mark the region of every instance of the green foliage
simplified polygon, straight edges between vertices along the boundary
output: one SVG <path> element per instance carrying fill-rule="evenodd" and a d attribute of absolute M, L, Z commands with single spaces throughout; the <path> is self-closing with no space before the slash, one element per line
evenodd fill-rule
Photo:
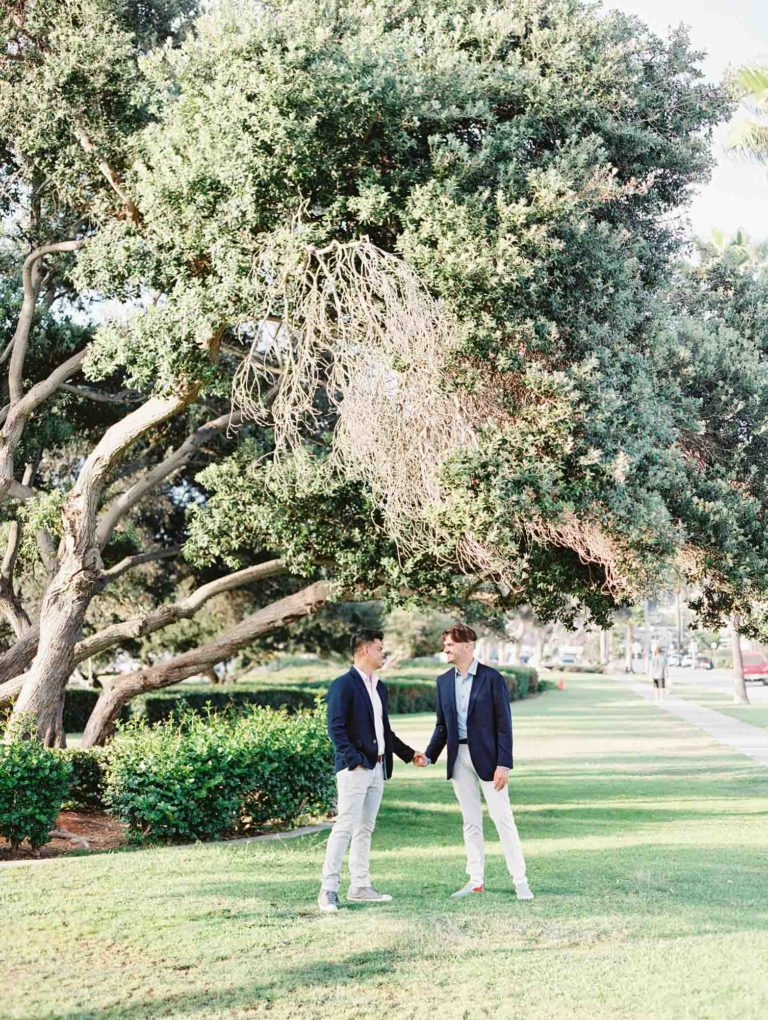
<path fill-rule="evenodd" d="M 135 723 L 125 728 L 113 743 L 109 752 L 107 800 L 116 816 L 128 823 L 133 837 L 161 841 L 177 841 L 215 838 L 236 829 L 241 820 L 247 826 L 270 823 L 289 825 L 302 815 L 328 811 L 333 793 L 332 755 L 325 731 L 325 712 L 304 712 L 293 716 L 265 709 L 254 709 L 238 717 L 186 715 L 181 721 L 168 721 L 151 728 Z"/>
<path fill-rule="evenodd" d="M 160 722 L 190 713 L 205 715 L 212 711 L 219 712 L 230 710 L 245 711 L 254 706 L 284 709 L 291 712 L 312 708 L 317 701 L 317 692 L 312 688 L 303 689 L 299 686 L 285 687 L 265 684 L 259 689 L 218 691 L 214 689 L 204 693 L 188 693 L 181 689 L 167 691 L 154 696 L 143 696 L 133 704 L 133 714 L 151 724 Z"/>
<path fill-rule="evenodd" d="M 0 744 L 0 835 L 7 839 L 14 850 L 26 839 L 34 850 L 48 841 L 48 835 L 54 825 L 69 787 L 72 770 L 71 765 L 57 753 L 42 746 L 36 739 L 20 739 L 8 744 Z"/>
<path fill-rule="evenodd" d="M 56 752 L 70 765 L 72 772 L 64 807 L 69 810 L 82 811 L 92 811 L 103 810 L 105 806 L 107 750 L 98 746 L 87 749 L 72 747 Z"/>

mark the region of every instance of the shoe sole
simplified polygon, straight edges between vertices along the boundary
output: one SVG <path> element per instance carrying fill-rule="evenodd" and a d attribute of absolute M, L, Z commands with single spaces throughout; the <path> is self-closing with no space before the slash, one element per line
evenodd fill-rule
<path fill-rule="evenodd" d="M 379 899 L 358 898 L 347 896 L 346 898 L 348 902 L 357 903 L 383 903 L 392 902 L 392 896 L 383 897 Z"/>

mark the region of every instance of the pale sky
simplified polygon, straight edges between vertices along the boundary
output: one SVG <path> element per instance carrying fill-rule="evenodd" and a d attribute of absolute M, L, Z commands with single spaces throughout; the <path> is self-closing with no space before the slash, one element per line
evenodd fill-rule
<path fill-rule="evenodd" d="M 718 82 L 728 69 L 762 58 L 768 59 L 768 0 L 602 0 L 606 9 L 614 8 L 638 16 L 659 34 L 665 35 L 669 28 L 682 23 L 688 26 L 693 46 L 706 52 L 703 68 L 709 78 Z M 767 168 L 739 162 L 723 150 L 730 130 L 726 125 L 718 129 L 714 142 L 718 163 L 709 184 L 700 189 L 689 212 L 693 232 L 707 237 L 716 226 L 731 234 L 741 226 L 756 240 L 768 239 L 768 172 Z"/>

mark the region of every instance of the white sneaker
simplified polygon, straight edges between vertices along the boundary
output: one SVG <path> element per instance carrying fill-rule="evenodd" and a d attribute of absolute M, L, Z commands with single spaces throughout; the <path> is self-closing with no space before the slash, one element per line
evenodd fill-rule
<path fill-rule="evenodd" d="M 482 883 L 478 885 L 470 880 L 465 886 L 453 893 L 452 893 L 450 898 L 463 898 L 474 893 L 484 893 L 484 886 Z"/>
<path fill-rule="evenodd" d="M 324 912 L 334 912 L 338 911 L 338 893 L 329 890 L 321 889 L 317 900 L 319 909 Z"/>
<path fill-rule="evenodd" d="M 350 887 L 347 896 L 347 901 L 358 902 L 392 902 L 392 895 L 381 893 L 370 885 L 369 887 Z"/>
<path fill-rule="evenodd" d="M 527 881 L 524 880 L 518 883 L 515 883 L 515 887 L 517 899 L 522 900 L 534 900 L 534 895 L 529 886 Z"/>

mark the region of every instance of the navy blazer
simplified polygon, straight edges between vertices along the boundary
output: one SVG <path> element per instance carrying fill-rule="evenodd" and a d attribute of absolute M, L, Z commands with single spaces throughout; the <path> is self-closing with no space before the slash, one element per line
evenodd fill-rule
<path fill-rule="evenodd" d="M 473 765 L 480 779 L 486 781 L 492 780 L 497 766 L 513 768 L 512 739 L 512 724 L 509 695 L 505 680 L 497 670 L 480 663 L 472 683 L 468 706 L 467 725 L 468 748 Z M 425 753 L 432 762 L 436 761 L 446 744 L 448 749 L 447 778 L 451 779 L 458 751 L 458 723 L 455 692 L 455 670 L 453 666 L 449 671 L 439 676 L 437 682 L 437 720 L 435 729 Z"/>
<path fill-rule="evenodd" d="M 381 700 L 385 746 L 382 750 L 377 745 L 373 707 L 363 679 L 355 668 L 351 668 L 348 672 L 334 680 L 330 686 L 327 697 L 328 713 L 328 733 L 334 747 L 336 773 L 345 768 L 352 770 L 361 765 L 373 770 L 380 754 L 384 754 L 385 778 L 390 778 L 393 770 L 393 750 L 404 762 L 412 762 L 415 752 L 392 732 L 389 721 L 387 705 L 387 693 L 385 685 L 379 680 L 376 688 Z"/>

